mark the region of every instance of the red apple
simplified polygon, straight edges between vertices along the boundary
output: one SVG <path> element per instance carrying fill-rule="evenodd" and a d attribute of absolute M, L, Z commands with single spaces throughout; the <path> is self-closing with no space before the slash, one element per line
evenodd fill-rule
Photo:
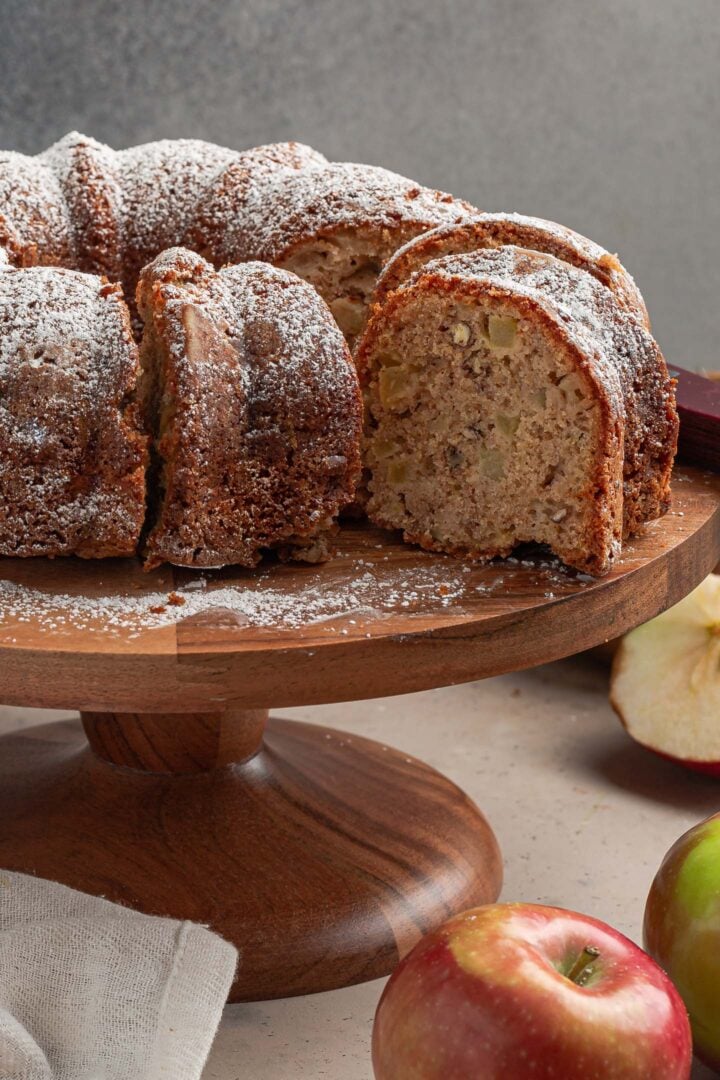
<path fill-rule="evenodd" d="M 715 815 L 686 832 L 668 852 L 653 883 L 646 905 L 644 932 L 646 947 L 673 979 L 688 1008 L 697 1054 L 716 1070 L 720 1072 L 720 815 Z"/>
<path fill-rule="evenodd" d="M 630 735 L 645 747 L 696 770 L 720 776 L 720 726 L 717 721 L 720 705 L 720 576 L 712 574 L 682 601 L 656 618 L 632 631 L 623 638 L 614 659 L 611 683 L 611 702 Z"/>
<path fill-rule="evenodd" d="M 561 909 L 529 904 L 499 904 L 476 908 L 450 920 L 416 946 L 393 974 L 378 1005 L 373 1032 L 373 1063 L 376 1080 L 606 1080 L 688 1080 L 692 1050 L 689 1024 L 683 1003 L 667 976 L 637 945 L 596 919 Z"/>

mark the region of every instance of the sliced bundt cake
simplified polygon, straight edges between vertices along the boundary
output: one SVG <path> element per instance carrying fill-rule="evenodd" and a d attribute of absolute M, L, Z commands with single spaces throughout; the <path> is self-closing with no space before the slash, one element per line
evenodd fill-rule
<path fill-rule="evenodd" d="M 142 272 L 137 301 L 145 324 L 141 354 L 144 371 L 144 395 L 157 443 L 156 506 L 145 553 L 149 567 L 164 561 L 191 566 L 254 565 L 267 548 L 286 556 L 316 562 L 327 556 L 327 540 L 340 507 L 351 499 L 359 471 L 361 404 L 357 378 L 346 345 L 324 302 L 311 287 L 292 275 L 262 263 L 249 263 L 216 271 L 207 261 L 183 248 L 164 253 Z"/>
<path fill-rule="evenodd" d="M 642 297 L 633 279 L 616 257 L 592 241 L 568 228 L 551 221 L 517 214 L 485 213 L 464 221 L 442 226 L 418 236 L 399 249 L 386 264 L 379 279 L 373 300 L 381 304 L 388 293 L 428 262 L 448 255 L 469 253 L 484 248 L 495 248 L 512 245 L 549 254 L 588 272 L 613 291 L 617 298 L 649 325 L 647 310 Z"/>
<path fill-rule="evenodd" d="M 0 266 L 0 554 L 20 556 L 73 554 L 88 558 L 134 554 L 144 517 L 147 440 L 142 429 L 135 395 L 138 372 L 138 355 L 120 289 L 99 278 L 70 270 L 45 267 L 18 269 Z"/>
<path fill-rule="evenodd" d="M 326 300 L 351 347 L 365 324 L 367 305 L 380 270 L 392 253 L 412 237 L 442 223 L 453 223 L 477 212 L 468 204 L 448 194 L 421 187 L 413 181 L 378 167 L 346 163 L 332 163 L 301 170 L 284 170 L 256 176 L 246 191 L 241 214 L 228 222 L 223 257 L 232 262 L 258 258 L 291 271 L 312 284 Z"/>
<path fill-rule="evenodd" d="M 314 149 L 294 142 L 267 145 L 239 152 L 199 140 L 164 140 L 116 151 L 73 131 L 39 156 L 0 153 L 0 241 L 15 265 L 56 265 L 102 274 L 121 281 L 134 319 L 135 289 L 141 268 L 166 248 L 183 244 L 207 258 L 216 266 L 259 259 L 293 271 L 314 285 L 330 306 L 350 345 L 364 327 L 367 304 L 381 268 L 396 249 L 423 231 L 462 220 L 478 211 L 448 194 L 431 190 L 379 167 L 329 162 Z"/>
<path fill-rule="evenodd" d="M 253 564 L 266 547 L 304 558 L 321 558 L 337 509 L 350 500 L 358 466 L 358 390 L 347 352 L 321 296 L 356 353 L 368 400 L 366 441 L 370 515 L 428 546 L 488 558 L 527 540 L 548 544 L 568 563 L 598 573 L 607 568 L 622 539 L 665 510 L 677 428 L 672 387 L 637 287 L 616 258 L 587 239 L 554 223 L 512 214 L 481 214 L 462 201 L 373 166 L 328 162 L 310 147 L 285 142 L 240 153 L 197 140 L 167 140 L 118 152 L 73 132 L 39 156 L 0 152 L 0 268 L 2 272 L 2 407 L 9 417 L 0 460 L 5 496 L 0 523 L 0 550 L 19 553 L 122 553 L 132 549 L 142 515 L 142 467 L 145 451 L 134 398 L 137 359 L 128 336 L 128 315 L 116 290 L 98 276 L 91 286 L 79 270 L 121 281 L 139 334 L 134 285 L 147 262 L 138 295 L 145 316 L 143 398 L 158 441 L 155 478 L 160 484 L 147 546 L 149 564 L 166 560 L 194 565 Z"/>
<path fill-rule="evenodd" d="M 445 257 L 426 264 L 376 305 L 356 355 L 367 404 L 366 454 L 370 470 L 368 514 L 377 524 L 402 529 L 407 538 L 428 548 L 486 559 L 509 554 L 520 542 L 547 544 L 565 563 L 596 575 L 607 570 L 623 538 L 665 511 L 678 429 L 673 390 L 663 357 L 640 317 L 591 274 L 550 255 L 507 246 Z"/>

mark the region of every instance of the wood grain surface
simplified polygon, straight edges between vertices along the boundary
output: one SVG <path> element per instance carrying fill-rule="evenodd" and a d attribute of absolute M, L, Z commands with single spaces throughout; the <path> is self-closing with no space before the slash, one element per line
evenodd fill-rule
<path fill-rule="evenodd" d="M 627 545 L 612 573 L 594 582 L 535 559 L 479 566 L 410 548 L 393 535 L 362 525 L 343 527 L 336 558 L 322 567 L 271 563 L 257 571 L 229 569 L 203 575 L 206 597 L 232 585 L 252 600 L 270 591 L 299 612 L 301 625 L 255 625 L 226 606 L 187 616 L 179 606 L 162 627 L 125 629 L 102 618 L 78 626 L 72 600 L 80 597 L 119 601 L 186 589 L 195 573 L 165 568 L 147 575 L 134 560 L 85 563 L 78 560 L 1 560 L 0 578 L 41 599 L 46 613 L 18 617 L 0 603 L 0 701 L 9 704 L 105 712 L 170 713 L 252 709 L 351 700 L 412 691 L 489 676 L 553 660 L 611 639 L 681 599 L 720 561 L 720 478 L 689 468 L 676 469 L 672 512 Z M 311 598 L 337 595 L 342 601 L 333 617 L 302 616 Z"/>
<path fill-rule="evenodd" d="M 59 722 L 0 738 L 0 866 L 51 878 L 146 912 L 207 923 L 240 948 L 242 958 L 231 1000 L 251 1000 L 308 993 L 387 975 L 421 935 L 461 909 L 496 899 L 501 885 L 501 860 L 494 836 L 478 809 L 456 786 L 429 767 L 381 744 L 306 724 L 271 719 L 262 747 L 246 762 L 214 768 L 215 751 L 221 742 L 245 749 L 260 737 L 261 717 L 236 714 L 228 719 L 208 716 L 83 718 L 96 753 L 88 745 L 79 722 Z"/>

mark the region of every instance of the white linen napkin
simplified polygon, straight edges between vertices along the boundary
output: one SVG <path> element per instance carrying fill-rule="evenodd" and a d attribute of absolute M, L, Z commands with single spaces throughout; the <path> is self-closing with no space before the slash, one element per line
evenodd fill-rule
<path fill-rule="evenodd" d="M 198 1080 L 215 1035 L 237 963 L 237 949 L 200 925 L 146 916 L 101 899 L 78 893 L 64 886 L 25 875 L 0 871 L 0 1079 L 5 1080 Z"/>

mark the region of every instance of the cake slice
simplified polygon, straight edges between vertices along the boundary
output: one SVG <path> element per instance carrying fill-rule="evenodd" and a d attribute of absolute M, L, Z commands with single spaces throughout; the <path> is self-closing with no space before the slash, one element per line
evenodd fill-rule
<path fill-rule="evenodd" d="M 663 357 L 642 320 L 591 274 L 547 254 L 509 246 L 433 260 L 405 280 L 375 308 L 355 357 L 367 398 L 366 462 L 370 471 L 368 514 L 379 525 L 403 530 L 406 538 L 427 548 L 484 559 L 509 555 L 517 544 L 531 542 L 546 545 L 567 564 L 594 575 L 606 572 L 620 549 L 621 540 L 666 510 L 678 428 L 672 386 Z"/>
<path fill-rule="evenodd" d="M 144 520 L 147 444 L 136 399 L 139 354 L 131 335 L 128 311 L 119 288 L 101 278 L 66 269 L 39 267 L 17 269 L 0 267 L 0 554 L 26 557 L 76 555 L 87 558 L 133 555 Z"/>
<path fill-rule="evenodd" d="M 170 249 L 144 269 L 138 289 L 138 305 L 145 324 L 141 352 L 146 409 L 155 437 L 155 501 L 145 553 L 148 568 L 165 561 L 186 566 L 255 565 L 264 551 L 272 549 L 284 557 L 318 562 L 326 557 L 338 510 L 352 498 L 360 467 L 361 402 L 357 378 L 347 347 L 325 304 L 312 288 L 291 274 L 257 262 L 215 270 L 206 260 L 184 249 Z"/>

